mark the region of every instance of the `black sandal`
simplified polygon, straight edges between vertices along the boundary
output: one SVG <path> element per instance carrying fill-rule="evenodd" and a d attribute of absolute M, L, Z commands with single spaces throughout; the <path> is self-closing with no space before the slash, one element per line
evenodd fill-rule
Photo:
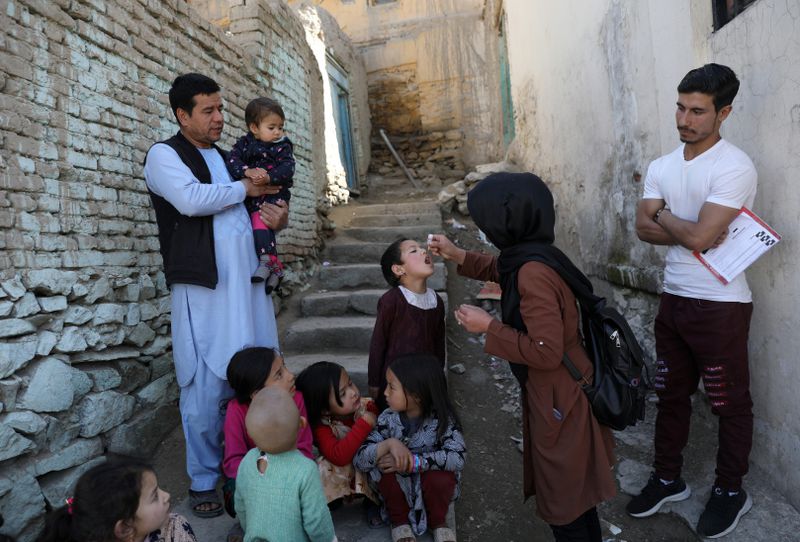
<path fill-rule="evenodd" d="M 225 512 L 216 489 L 204 491 L 197 491 L 189 490 L 190 506 L 193 514 L 199 518 L 213 518 L 221 515 Z M 216 505 L 215 507 L 206 510 L 200 509 L 204 505 Z"/>

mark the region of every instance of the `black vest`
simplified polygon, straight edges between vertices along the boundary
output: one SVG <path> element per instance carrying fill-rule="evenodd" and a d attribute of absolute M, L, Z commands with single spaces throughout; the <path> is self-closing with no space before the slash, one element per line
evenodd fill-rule
<path fill-rule="evenodd" d="M 155 212 L 159 232 L 160 250 L 164 265 L 167 286 L 174 284 L 192 284 L 214 289 L 218 281 L 218 274 L 216 265 L 213 230 L 213 215 L 192 217 L 183 215 L 164 198 L 152 192 L 148 189 Z M 201 183 L 211 184 L 211 175 L 203 156 L 179 131 L 176 135 L 160 143 L 166 144 L 176 151 L 181 160 Z M 225 153 L 215 145 L 213 147 L 226 159 Z"/>

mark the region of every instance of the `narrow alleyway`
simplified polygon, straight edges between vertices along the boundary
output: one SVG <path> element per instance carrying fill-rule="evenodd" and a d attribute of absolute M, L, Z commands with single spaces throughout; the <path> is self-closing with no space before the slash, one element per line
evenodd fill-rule
<path fill-rule="evenodd" d="M 467 216 L 443 216 L 433 200 L 433 190 L 412 192 L 401 184 L 374 191 L 372 195 L 332 210 L 331 218 L 337 225 L 335 237 L 327 241 L 319 273 L 304 291 L 297 292 L 285 302 L 278 319 L 279 331 L 288 366 L 295 372 L 318 360 L 330 360 L 344 365 L 363 394 L 366 390 L 367 353 L 378 299 L 387 287 L 377 264 L 386 245 L 401 235 L 422 241 L 431 232 L 443 232 L 467 249 L 490 251 Z M 550 528 L 535 516 L 535 502 L 522 503 L 522 468 L 517 439 L 521 436 L 518 388 L 505 362 L 484 354 L 480 340 L 466 333 L 448 317 L 448 366 L 461 365 L 463 370 L 447 371 L 452 395 L 463 421 L 468 453 L 461 499 L 454 508 L 459 541 L 551 542 Z M 616 472 L 620 488 L 618 497 L 600 507 L 604 542 L 678 542 L 699 540 L 692 529 L 707 498 L 713 475 L 713 461 L 716 442 L 716 422 L 701 397 L 697 394 L 685 475 L 694 492 L 690 500 L 665 506 L 661 514 L 642 520 L 633 520 L 623 511 L 631 493 L 637 493 L 649 475 L 655 403 L 651 397 L 645 423 L 616 434 L 618 461 Z M 800 528 L 800 515 L 763 483 L 764 474 L 753 469 L 746 482 L 755 502 L 753 510 L 743 518 L 738 529 L 724 540 L 732 542 L 795 540 Z M 172 493 L 177 510 L 190 518 L 200 541 L 222 541 L 233 522 L 228 516 L 207 520 L 193 518 L 184 499 L 189 484 L 184 471 L 183 435 L 180 426 L 162 444 L 155 457 L 162 486 Z M 451 308 L 462 303 L 481 304 L 475 299 L 481 284 L 459 277 L 453 267 L 437 261 L 435 274 L 428 284 L 437 289 Z M 378 542 L 390 540 L 388 528 L 372 530 L 367 527 L 358 504 L 343 507 L 332 514 L 340 542 Z"/>

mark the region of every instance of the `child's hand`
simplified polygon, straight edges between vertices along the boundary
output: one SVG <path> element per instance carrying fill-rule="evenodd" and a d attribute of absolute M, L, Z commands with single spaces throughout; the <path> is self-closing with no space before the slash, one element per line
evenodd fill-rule
<path fill-rule="evenodd" d="M 374 427 L 375 424 L 377 420 L 377 416 L 373 413 L 365 410 L 361 415 L 359 419 L 362 419 L 366 421 L 370 426 L 370 427 Z"/>
<path fill-rule="evenodd" d="M 447 260 L 452 260 L 460 265 L 464 262 L 466 251 L 452 243 L 447 237 L 441 234 L 434 234 L 429 235 L 428 248 L 431 253 L 435 255 L 440 256 Z"/>
<path fill-rule="evenodd" d="M 459 325 L 469 332 L 474 333 L 485 333 L 488 329 L 493 317 L 484 310 L 476 306 L 463 304 L 458 307 L 454 314 Z"/>
<path fill-rule="evenodd" d="M 388 456 L 392 457 L 394 464 L 394 468 L 396 472 L 410 472 L 413 465 L 413 458 L 411 453 L 405 445 L 397 439 L 391 438 L 393 439 L 388 439 L 389 443 Z"/>
<path fill-rule="evenodd" d="M 260 168 L 249 168 L 244 171 L 244 175 L 253 182 L 254 185 L 268 184 L 270 180 L 268 173 L 264 169 Z"/>

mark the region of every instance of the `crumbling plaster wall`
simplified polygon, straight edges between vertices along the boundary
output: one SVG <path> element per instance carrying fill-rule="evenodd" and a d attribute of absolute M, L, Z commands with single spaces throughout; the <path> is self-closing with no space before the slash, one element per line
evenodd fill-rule
<path fill-rule="evenodd" d="M 448 166 L 459 168 L 495 160 L 503 153 L 496 36 L 488 35 L 484 19 L 484 0 L 404 0 L 373 6 L 369 0 L 356 0 L 346 3 L 339 0 L 313 0 L 316 4 L 328 10 L 363 53 L 368 77 L 373 134 L 382 127 L 401 145 L 418 155 L 408 161 L 422 176 L 433 170 L 423 171 L 432 154 L 453 150 L 435 145 L 447 131 L 459 130 L 461 137 L 453 163 Z M 383 145 L 378 138 L 373 137 L 373 151 L 380 151 Z M 427 140 L 424 135 L 437 133 L 433 140 Z M 433 164 L 446 157 L 433 156 Z M 413 136 L 423 136 L 423 140 L 415 140 Z M 449 141 L 458 141 L 452 134 Z"/>
<path fill-rule="evenodd" d="M 732 66 L 743 82 L 731 116 L 723 125 L 723 136 L 747 152 L 759 171 L 759 189 L 754 208 L 784 236 L 784 241 L 747 271 L 755 306 L 750 341 L 752 391 L 755 404 L 756 432 L 751 460 L 775 475 L 774 482 L 796 506 L 800 506 L 800 423 L 800 394 L 794 393 L 792 383 L 800 380 L 796 352 L 800 351 L 800 334 L 796 333 L 800 285 L 793 272 L 800 257 L 798 210 L 800 206 L 800 82 L 800 4 L 778 0 L 759 0 L 719 31 L 712 32 L 711 1 L 702 0 L 626 2 L 621 0 L 605 0 L 600 2 L 505 0 L 509 30 L 509 50 L 517 136 L 510 154 L 523 166 L 540 174 L 553 187 L 559 208 L 558 244 L 567 250 L 625 310 L 653 357 L 652 324 L 662 277 L 664 249 L 639 242 L 634 231 L 635 211 L 649 162 L 679 146 L 674 117 L 677 84 L 689 69 L 713 61 Z"/>
<path fill-rule="evenodd" d="M 77 477 L 107 452 L 145 456 L 179 421 L 175 404 L 178 393 L 171 361 L 169 325 L 169 295 L 163 276 L 154 217 L 142 174 L 142 162 L 149 145 L 176 132 L 176 126 L 166 95 L 174 76 L 189 71 L 205 72 L 220 81 L 227 110 L 222 146 L 228 148 L 243 131 L 243 108 L 251 98 L 267 91 L 278 97 L 289 116 L 298 164 L 289 228 L 281 233 L 281 248 L 297 279 L 310 268 L 319 242 L 317 203 L 325 184 L 321 77 L 299 21 L 285 3 L 252 1 L 231 11 L 230 35 L 205 21 L 183 0 L 53 0 L 5 0 L 0 11 L 0 415 L 0 511 L 6 522 L 0 531 L 27 542 L 40 529 L 45 506 L 60 506 Z"/>

